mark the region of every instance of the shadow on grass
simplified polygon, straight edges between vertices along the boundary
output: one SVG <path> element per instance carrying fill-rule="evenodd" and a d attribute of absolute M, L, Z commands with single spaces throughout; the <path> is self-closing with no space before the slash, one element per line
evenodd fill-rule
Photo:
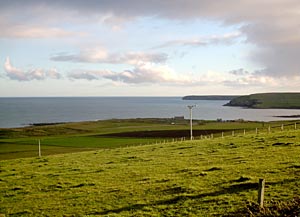
<path fill-rule="evenodd" d="M 115 209 L 100 211 L 102 212 L 94 212 L 89 214 L 100 215 L 106 215 L 110 213 L 120 213 L 124 211 L 136 210 L 140 210 L 147 206 L 168 205 L 176 204 L 180 202 L 183 202 L 187 200 L 199 199 L 207 197 L 214 197 L 226 194 L 234 194 L 246 191 L 255 190 L 259 189 L 258 188 L 258 183 L 254 183 L 253 182 L 249 183 L 244 183 L 234 184 L 228 187 L 222 188 L 221 190 L 213 192 L 200 194 L 196 195 L 178 195 L 170 199 L 160 200 L 159 200 L 155 202 L 147 204 L 135 204 Z M 286 180 L 275 182 L 267 182 L 266 185 L 268 186 L 281 184 L 285 183 L 289 183 L 297 181 L 296 179 L 288 179 L 290 180 Z M 188 193 L 184 191 L 180 191 L 180 193 Z"/>
<path fill-rule="evenodd" d="M 110 213 L 120 213 L 124 211 L 137 210 L 143 209 L 143 208 L 148 206 L 165 205 L 169 205 L 178 203 L 182 201 L 193 199 L 200 199 L 206 197 L 223 195 L 224 194 L 233 194 L 238 193 L 243 191 L 247 191 L 257 189 L 258 185 L 257 183 L 243 183 L 239 184 L 236 184 L 226 188 L 223 188 L 222 190 L 209 193 L 205 193 L 196 195 L 179 195 L 174 197 L 170 199 L 155 201 L 157 202 L 146 204 L 135 204 L 124 207 L 123 207 L 116 209 L 106 210 L 101 212 L 97 212 L 91 213 L 89 214 L 100 215 L 106 215 Z M 179 193 L 183 193 L 185 192 L 181 192 Z"/>

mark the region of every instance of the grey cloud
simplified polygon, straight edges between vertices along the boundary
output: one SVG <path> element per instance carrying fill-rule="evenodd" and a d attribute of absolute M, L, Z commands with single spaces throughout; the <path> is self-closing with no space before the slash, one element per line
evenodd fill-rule
<path fill-rule="evenodd" d="M 200 37 L 200 39 L 193 39 L 177 40 L 169 41 L 162 44 L 156 47 L 154 47 L 155 49 L 160 48 L 170 47 L 175 46 L 181 46 L 198 47 L 210 45 L 215 44 L 232 44 L 235 40 L 241 36 L 242 35 L 238 32 L 236 32 L 232 33 L 223 35 L 215 36 L 217 35 L 212 36 Z"/>
<path fill-rule="evenodd" d="M 26 4 L 16 0 L 2 0 L 0 3 L 0 13 L 10 20 L 16 20 L 16 17 L 20 18 L 24 18 L 24 22 L 32 23 L 37 22 L 45 24 L 52 22 L 57 23 L 65 20 L 77 22 L 84 20 L 95 20 L 108 23 L 121 22 L 139 17 L 155 17 L 189 21 L 193 19 L 213 20 L 225 25 L 241 25 L 240 32 L 246 37 L 248 42 L 255 45 L 256 49 L 251 55 L 251 60 L 261 68 L 265 68 L 261 73 L 272 76 L 294 76 L 299 74 L 300 62 L 297 57 L 299 56 L 300 48 L 299 25 L 300 27 L 300 0 L 245 0 L 241 1 L 231 0 L 214 1 L 208 0 L 175 0 L 171 1 L 163 0 L 144 1 L 136 0 L 121 0 L 117 1 L 105 0 L 89 0 L 83 1 L 79 0 L 69 1 L 51 0 L 27 0 Z M 186 42 L 186 45 L 202 46 L 202 41 L 192 43 Z M 168 44 L 180 44 L 184 43 L 176 40 Z"/>
<path fill-rule="evenodd" d="M 122 54 L 110 54 L 105 51 L 101 50 L 94 49 L 92 50 L 81 51 L 79 54 L 64 54 L 60 53 L 53 56 L 50 59 L 54 61 L 80 62 L 97 63 L 123 64 L 125 63 L 134 65 L 140 63 L 140 62 L 161 63 L 165 63 L 168 57 L 167 54 L 163 53 L 152 53 L 134 52 L 130 52 Z"/>
<path fill-rule="evenodd" d="M 229 71 L 229 73 L 234 75 L 239 76 L 249 75 L 250 73 L 250 72 L 242 68 L 238 69 Z"/>
<path fill-rule="evenodd" d="M 99 80 L 106 76 L 108 76 L 114 72 L 109 71 L 105 71 L 89 70 L 74 70 L 70 72 L 68 76 L 71 80 L 75 80 L 79 79 L 92 81 L 93 80 Z"/>
<path fill-rule="evenodd" d="M 146 83 L 160 83 L 171 82 L 165 78 L 158 73 L 150 69 L 144 70 L 146 69 L 136 68 L 132 70 L 125 70 L 124 72 L 112 74 L 110 75 L 104 76 L 105 78 L 110 79 L 113 81 L 117 81 L 125 83 L 133 84 Z"/>

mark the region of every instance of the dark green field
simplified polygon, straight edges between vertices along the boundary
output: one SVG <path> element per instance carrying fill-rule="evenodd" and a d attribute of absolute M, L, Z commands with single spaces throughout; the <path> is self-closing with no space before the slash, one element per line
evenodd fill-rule
<path fill-rule="evenodd" d="M 52 126 L 45 126 L 17 129 L 1 130 L 0 193 L 0 215 L 13 216 L 227 216 L 251 216 L 247 203 L 255 204 L 257 199 L 258 178 L 266 179 L 265 209 L 260 212 L 261 216 L 283 216 L 282 212 L 291 214 L 293 199 L 300 195 L 300 130 L 295 129 L 294 122 L 274 122 L 270 123 L 250 122 L 231 122 L 225 123 L 196 121 L 194 128 L 203 134 L 202 140 L 182 141 L 180 136 L 172 139 L 168 136 L 170 132 L 188 132 L 188 122 L 173 123 L 168 119 L 138 119 L 75 123 Z M 138 138 L 138 131 L 147 132 L 152 131 L 156 132 L 165 131 L 160 137 Z M 49 156 L 29 157 L 29 155 L 37 156 L 37 139 L 41 139 L 43 153 Z M 296 216 L 300 213 L 299 207 L 296 203 Z M 211 137 L 212 130 L 220 130 Z M 130 137 L 123 137 L 126 131 Z M 222 139 L 220 132 L 225 132 Z M 283 131 L 280 127 L 284 123 Z M 269 133 L 268 126 L 272 126 Z"/>
<path fill-rule="evenodd" d="M 142 145 L 152 143 L 156 143 L 186 139 L 189 137 L 189 120 L 160 119 L 130 119 L 126 120 L 111 120 L 92 122 L 69 123 L 65 124 L 51 125 L 30 127 L 11 129 L 0 129 L 0 160 L 24 157 L 33 157 L 38 155 L 38 140 L 40 140 L 42 148 L 42 154 L 46 155 L 97 149 L 125 147 L 135 145 Z M 215 137 L 220 136 L 222 131 L 226 135 L 231 134 L 232 130 L 236 130 L 236 134 L 244 129 L 253 131 L 256 127 L 261 128 L 268 126 L 258 122 L 229 122 L 199 121 L 194 121 L 194 136 L 197 137 L 214 134 Z M 279 123 L 274 122 L 270 125 L 279 126 Z"/>

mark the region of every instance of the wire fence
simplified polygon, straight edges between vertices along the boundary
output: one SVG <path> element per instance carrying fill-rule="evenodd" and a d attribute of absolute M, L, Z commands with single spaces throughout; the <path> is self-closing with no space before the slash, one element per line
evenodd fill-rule
<path fill-rule="evenodd" d="M 278 132 L 296 130 L 300 129 L 300 122 L 294 122 L 292 123 L 278 124 L 274 125 L 263 124 L 263 127 L 239 129 L 226 129 L 217 133 L 205 133 L 205 131 L 202 135 L 193 137 L 192 140 L 198 140 L 209 139 L 234 137 L 250 135 L 254 135 L 274 133 Z M 149 142 L 146 144 L 163 144 L 175 142 L 181 142 L 191 140 L 191 138 L 189 137 L 176 137 L 178 138 L 164 139 L 159 139 L 153 143 L 154 142 Z"/>

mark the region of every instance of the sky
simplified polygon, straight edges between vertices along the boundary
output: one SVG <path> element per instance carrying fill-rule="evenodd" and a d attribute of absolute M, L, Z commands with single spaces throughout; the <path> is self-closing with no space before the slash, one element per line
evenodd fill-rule
<path fill-rule="evenodd" d="M 246 94 L 268 92 L 300 92 L 300 0 L 224 0 L 220 1 L 204 0 L 74 0 L 0 0 L 0 82 L 0 97 L 61 96 L 169 96 Z"/>

